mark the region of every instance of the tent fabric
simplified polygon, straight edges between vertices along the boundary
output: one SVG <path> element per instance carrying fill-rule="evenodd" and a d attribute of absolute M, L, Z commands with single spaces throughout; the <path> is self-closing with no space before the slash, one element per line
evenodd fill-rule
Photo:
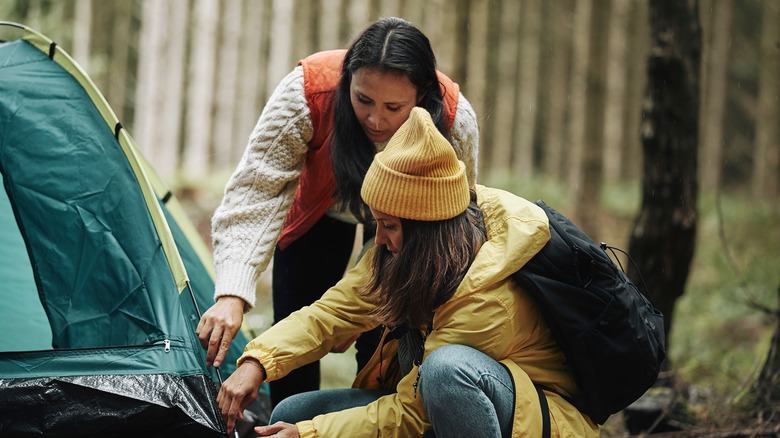
<path fill-rule="evenodd" d="M 3 289 L 12 293 L 2 294 L 3 305 L 0 309 L 0 333 L 24 333 L 26 336 L 0 336 L 0 351 L 14 351 L 44 349 L 51 348 L 51 330 L 44 310 L 37 293 L 32 268 L 29 263 L 26 247 L 17 226 L 10 203 L 4 190 L 0 190 L 0 246 L 3 256 L 0 265 L 0 277 Z M 11 311 L 14 309 L 25 309 L 25 312 Z"/>
<path fill-rule="evenodd" d="M 5 62 L 2 67 L 3 104 L 0 108 L 0 119 L 3 123 L 0 145 L 4 182 L 9 199 L 16 208 L 17 223 L 26 242 L 39 290 L 52 326 L 53 346 L 57 348 L 83 348 L 141 344 L 163 340 L 167 336 L 185 337 L 170 314 L 155 312 L 156 308 L 175 308 L 173 304 L 178 298 L 178 289 L 149 212 L 141 208 L 145 202 L 134 172 L 110 130 L 79 83 L 43 53 L 23 41 L 15 41 L 4 47 L 18 62 Z"/>
<path fill-rule="evenodd" d="M 108 428 L 122 427 L 123 432 L 151 436 L 225 436 L 225 427 L 215 401 L 219 381 L 233 372 L 247 339 L 240 332 L 232 344 L 221 373 L 206 367 L 205 353 L 194 332 L 201 315 L 213 302 L 213 270 L 209 251 L 180 206 L 139 151 L 91 80 L 65 51 L 44 36 L 24 26 L 15 25 L 23 30 L 22 37 L 0 43 L 0 171 L 4 186 L 0 195 L 0 316 L 0 430 L 4 436 L 106 436 Z"/>

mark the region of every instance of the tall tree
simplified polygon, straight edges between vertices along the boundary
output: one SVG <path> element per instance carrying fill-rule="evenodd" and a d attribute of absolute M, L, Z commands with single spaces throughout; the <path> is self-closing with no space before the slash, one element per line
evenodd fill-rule
<path fill-rule="evenodd" d="M 297 25 L 291 26 L 297 30 L 291 33 L 291 37 L 290 56 L 291 60 L 297 60 L 302 58 L 314 51 L 309 48 L 312 39 L 318 37 L 317 30 L 311 26 L 313 16 L 315 12 L 311 0 L 296 0 L 291 2 L 292 6 L 292 23 Z"/>
<path fill-rule="evenodd" d="M 239 89 L 240 79 L 239 69 L 240 61 L 240 43 L 241 35 L 244 31 L 242 27 L 243 0 L 223 0 L 223 13 L 220 21 L 217 57 L 217 65 L 214 104 L 214 128 L 212 132 L 212 142 L 214 150 L 214 165 L 216 169 L 225 169 L 233 167 L 235 163 L 232 159 L 231 151 L 238 135 L 245 136 L 246 132 L 239 134 L 233 130 L 233 122 L 236 118 L 236 104 L 238 97 L 244 90 Z"/>
<path fill-rule="evenodd" d="M 534 144 L 536 129 L 540 74 L 541 14 L 541 0 L 523 0 L 522 5 L 522 12 L 520 24 L 520 41 L 518 46 L 517 57 L 518 83 L 516 91 L 514 113 L 514 123 L 510 124 L 512 135 L 513 154 L 512 165 L 515 174 L 526 178 L 532 176 L 534 168 Z"/>
<path fill-rule="evenodd" d="M 761 50 L 761 58 L 759 68 L 759 84 L 755 147 L 753 166 L 753 192 L 755 197 L 769 201 L 774 201 L 777 206 L 780 201 L 780 128 L 780 95 L 780 32 L 777 25 L 780 21 L 780 6 L 779 2 L 766 0 L 762 3 Z"/>
<path fill-rule="evenodd" d="M 484 135 L 486 130 L 486 116 L 487 112 L 485 94 L 488 79 L 486 75 L 484 59 L 485 53 L 488 47 L 489 19 L 489 10 L 491 6 L 488 0 L 472 0 L 470 6 L 468 46 L 470 56 L 466 66 L 467 71 L 465 86 L 469 93 L 467 97 L 473 107 L 480 126 L 480 145 L 478 169 L 480 173 L 477 175 L 484 175 L 486 164 L 486 144 Z"/>
<path fill-rule="evenodd" d="M 309 26 L 310 28 L 308 46 L 308 51 L 305 55 L 318 51 L 321 47 L 320 46 L 322 39 L 322 33 L 321 35 L 323 24 L 322 20 L 323 6 L 321 0 L 310 0 L 311 14 L 309 18 Z"/>
<path fill-rule="evenodd" d="M 218 39 L 219 7 L 219 0 L 195 0 L 193 12 L 193 25 L 191 29 L 191 46 L 188 76 L 187 105 L 186 124 L 184 128 L 184 141 L 183 164 L 188 174 L 201 175 L 208 171 L 210 167 L 212 120 L 214 98 L 216 63 L 216 43 Z"/>
<path fill-rule="evenodd" d="M 153 163 L 157 171 L 171 184 L 179 163 L 179 154 L 181 115 L 185 64 L 184 59 L 184 38 L 188 14 L 180 12 L 186 9 L 187 0 L 171 0 L 164 2 L 143 2 L 142 23 L 140 40 L 138 70 L 135 98 L 135 108 L 132 133 L 145 156 Z"/>
<path fill-rule="evenodd" d="M 89 69 L 92 21 L 92 0 L 76 0 L 75 4 L 73 34 L 73 48 L 71 52 L 72 56 L 81 66 L 85 71 L 89 72 Z"/>
<path fill-rule="evenodd" d="M 489 78 L 484 83 L 483 97 L 484 101 L 481 115 L 483 123 L 480 133 L 481 143 L 479 166 L 479 172 L 484 174 L 484 171 L 489 169 L 488 165 L 495 163 L 492 158 L 495 145 L 495 132 L 496 128 L 495 115 L 499 91 L 497 79 L 499 75 L 499 52 L 501 33 L 499 24 L 502 14 L 502 6 L 505 0 L 487 0 L 486 24 L 487 28 L 484 64 L 485 77 Z"/>
<path fill-rule="evenodd" d="M 665 329 L 668 340 L 672 325 L 675 302 L 683 294 L 694 252 L 698 219 L 697 206 L 697 129 L 699 109 L 698 105 L 701 39 L 697 0 L 649 0 L 651 39 L 647 65 L 648 81 L 643 111 L 642 142 L 644 156 L 641 207 L 633 227 L 629 242 L 629 253 L 638 266 L 650 294 L 665 317 Z M 639 284 L 643 284 L 633 266 L 629 266 L 629 276 Z"/>
<path fill-rule="evenodd" d="M 649 30 L 648 7 L 645 1 L 632 2 L 629 27 L 631 31 L 629 35 L 628 62 L 629 62 L 627 91 L 625 95 L 626 105 L 625 103 L 626 113 L 624 119 L 625 126 L 624 131 L 625 152 L 623 162 L 621 166 L 622 171 L 621 175 L 623 180 L 637 180 L 641 172 L 642 162 L 640 131 L 641 113 L 643 97 L 646 84 L 646 69 L 645 62 L 649 41 Z"/>
<path fill-rule="evenodd" d="M 602 154 L 604 139 L 607 59 L 607 51 L 603 49 L 607 44 L 610 15 L 610 5 L 612 0 L 594 0 L 591 15 L 591 30 L 590 35 L 588 75 L 586 94 L 587 105 L 584 150 L 582 166 L 582 179 L 578 187 L 574 188 L 576 194 L 574 208 L 581 220 L 582 228 L 595 236 L 601 234 L 600 223 L 599 196 L 602 184 Z"/>
<path fill-rule="evenodd" d="M 627 50 L 630 39 L 628 34 L 632 31 L 629 27 L 630 10 L 634 2 L 630 0 L 613 0 L 609 20 L 609 36 L 607 46 L 606 95 L 604 125 L 603 170 L 604 183 L 616 183 L 620 178 L 625 147 L 624 120 L 628 114 L 635 115 L 626 111 L 626 98 L 629 63 Z"/>
<path fill-rule="evenodd" d="M 593 0 L 578 0 L 574 2 L 572 41 L 572 57 L 568 99 L 569 122 L 567 126 L 567 145 L 569 154 L 563 154 L 566 160 L 563 164 L 566 170 L 564 174 L 569 190 L 569 196 L 574 205 L 577 194 L 573 189 L 577 188 L 582 180 L 582 166 L 584 154 L 584 141 L 586 125 L 586 114 L 587 106 L 586 93 L 588 77 L 588 61 L 590 38 L 590 19 Z M 571 214 L 575 221 L 580 222 L 575 208 Z"/>
<path fill-rule="evenodd" d="M 264 106 L 273 89 L 276 84 L 271 76 L 271 71 L 268 67 L 271 63 L 270 59 L 273 54 L 272 45 L 274 40 L 273 35 L 274 29 L 273 25 L 275 16 L 275 2 L 271 1 L 265 1 L 260 3 L 262 11 L 261 29 L 262 37 L 260 63 L 255 66 L 258 70 L 259 90 L 257 95 L 258 103 L 260 107 Z M 258 2 L 247 2 L 254 5 Z"/>
<path fill-rule="evenodd" d="M 725 130 L 724 126 L 726 110 L 728 72 L 729 64 L 729 49 L 731 45 L 732 0 L 720 0 L 712 2 L 712 14 L 711 25 L 704 28 L 706 39 L 710 44 L 704 46 L 707 53 L 705 66 L 707 74 L 703 82 L 703 94 L 706 98 L 706 111 L 702 111 L 700 124 L 701 136 L 700 148 L 701 164 L 701 182 L 703 186 L 711 190 L 717 189 L 720 185 Z"/>
<path fill-rule="evenodd" d="M 468 82 L 466 82 L 467 76 L 467 66 L 469 59 L 469 45 L 468 43 L 472 0 L 457 0 L 455 7 L 456 16 L 453 28 L 454 32 L 455 46 L 451 76 L 454 81 L 459 83 L 464 94 L 468 96 Z"/>
<path fill-rule="evenodd" d="M 163 57 L 164 67 L 156 73 L 160 75 L 160 84 L 163 88 L 158 90 L 158 94 L 164 97 L 158 106 L 151 113 L 158 115 L 155 121 L 157 127 L 153 145 L 155 155 L 161 164 L 159 169 L 163 178 L 170 178 L 167 182 L 172 183 L 181 162 L 181 158 L 179 152 L 181 144 L 181 132 L 183 108 L 182 102 L 185 91 L 186 60 L 186 44 L 187 26 L 189 22 L 189 14 L 181 11 L 187 11 L 188 0 L 166 0 L 164 3 L 167 8 L 166 15 L 167 19 L 165 43 Z"/>
<path fill-rule="evenodd" d="M 281 80 L 290 70 L 293 64 L 298 59 L 290 57 L 291 49 L 293 46 L 291 31 L 294 27 L 292 24 L 293 8 L 293 3 L 286 0 L 274 0 L 272 12 L 273 16 L 270 32 L 272 42 L 270 46 L 267 68 L 268 73 L 267 94 L 269 96 Z"/>
<path fill-rule="evenodd" d="M 352 37 L 352 29 L 351 18 L 349 13 L 351 9 L 353 0 L 342 0 L 339 4 L 339 16 L 342 18 L 339 24 L 338 29 L 339 40 L 345 45 L 349 42 Z"/>
<path fill-rule="evenodd" d="M 606 52 L 607 34 L 610 6 L 610 0 L 591 0 L 590 11 L 584 19 L 589 25 L 587 51 L 587 59 L 582 67 L 585 81 L 584 94 L 584 106 L 582 133 L 576 146 L 578 150 L 577 159 L 570 164 L 572 175 L 569 180 L 570 197 L 574 214 L 583 230 L 593 236 L 599 235 L 598 206 L 602 175 L 601 164 L 604 133 L 605 84 L 606 68 Z"/>
<path fill-rule="evenodd" d="M 548 3 L 550 9 L 547 15 L 547 26 L 550 31 L 550 46 L 548 74 L 542 79 L 546 84 L 543 89 L 548 91 L 544 133 L 542 137 L 544 146 L 543 151 L 543 165 L 544 177 L 549 181 L 561 181 L 564 151 L 566 140 L 567 124 L 568 90 L 572 40 L 571 32 L 572 26 L 572 9 L 571 0 L 559 0 Z"/>
<path fill-rule="evenodd" d="M 131 32 L 131 23 L 133 19 L 133 6 L 131 2 L 116 2 L 112 19 L 112 31 L 110 36 L 109 75 L 108 85 L 105 91 L 107 100 L 112 106 L 119 120 L 125 120 L 125 97 L 130 86 L 127 82 L 129 65 L 130 41 L 134 41 Z"/>
<path fill-rule="evenodd" d="M 521 61 L 518 56 L 498 56 L 502 53 L 511 53 L 518 54 L 521 40 L 521 1 L 502 1 L 498 4 L 496 20 L 492 25 L 497 28 L 496 41 L 495 75 L 488 75 L 493 79 L 490 86 L 494 88 L 494 110 L 490 122 L 493 133 L 489 136 L 490 140 L 490 160 L 489 164 L 491 173 L 506 178 L 509 174 L 512 162 L 511 157 L 515 145 L 512 138 L 513 125 L 518 121 L 517 106 L 516 101 L 521 81 L 518 70 Z M 514 174 L 523 177 L 528 175 Z"/>
<path fill-rule="evenodd" d="M 142 6 L 141 21 L 141 30 L 139 46 L 139 58 L 137 70 L 137 78 L 135 90 L 135 108 L 132 129 L 130 130 L 143 154 L 155 164 L 155 168 L 162 174 L 170 174 L 173 170 L 173 163 L 161 159 L 157 154 L 165 153 L 166 149 L 154 147 L 157 136 L 157 111 L 162 104 L 163 90 L 161 73 L 165 68 L 163 64 L 165 59 L 164 46 L 164 21 L 167 10 L 166 4 L 162 2 L 144 2 Z"/>
<path fill-rule="evenodd" d="M 235 107 L 236 109 L 232 127 L 234 135 L 229 154 L 229 164 L 234 165 L 239 161 L 251 131 L 261 111 L 264 101 L 260 100 L 260 90 L 263 90 L 266 76 L 266 72 L 262 67 L 265 63 L 263 52 L 264 39 L 268 34 L 264 17 L 264 11 L 268 2 L 259 2 L 245 1 L 242 16 L 242 29 L 240 45 L 238 89 L 241 91 L 236 95 Z"/>

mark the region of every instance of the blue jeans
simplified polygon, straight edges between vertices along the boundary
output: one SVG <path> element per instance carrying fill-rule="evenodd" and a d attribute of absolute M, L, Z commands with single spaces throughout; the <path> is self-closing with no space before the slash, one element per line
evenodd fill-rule
<path fill-rule="evenodd" d="M 420 393 L 435 434 L 427 432 L 426 437 L 453 437 L 458 436 L 481 437 L 511 437 L 514 412 L 514 385 L 511 375 L 504 366 L 476 349 L 460 345 L 447 345 L 433 351 L 424 361 L 421 368 Z M 310 419 L 317 415 L 366 405 L 389 392 L 355 389 L 333 389 L 308 392 L 289 397 L 277 405 L 271 414 L 270 425 L 279 420 L 289 423 Z"/>

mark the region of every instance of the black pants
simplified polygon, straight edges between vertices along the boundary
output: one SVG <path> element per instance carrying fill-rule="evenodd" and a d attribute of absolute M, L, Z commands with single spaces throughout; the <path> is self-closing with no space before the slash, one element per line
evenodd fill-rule
<path fill-rule="evenodd" d="M 321 297 L 323 293 L 341 279 L 351 256 L 357 226 L 324 216 L 312 229 L 283 250 L 276 248 L 272 274 L 272 285 L 274 316 L 274 323 L 278 322 L 293 312 L 312 303 Z M 320 366 L 318 361 L 293 371 L 283 378 L 269 383 L 272 407 L 288 396 L 302 392 L 320 389 Z M 358 371 L 366 364 L 378 345 L 381 334 L 381 327 L 366 333 L 362 334 L 356 343 Z M 365 240 L 373 236 L 366 234 Z"/>

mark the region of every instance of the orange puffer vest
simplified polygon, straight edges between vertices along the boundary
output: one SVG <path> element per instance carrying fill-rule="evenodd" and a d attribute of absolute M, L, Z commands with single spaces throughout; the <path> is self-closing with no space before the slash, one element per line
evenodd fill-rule
<path fill-rule="evenodd" d="M 304 93 L 310 110 L 313 129 L 313 136 L 308 145 L 308 150 L 292 206 L 286 218 L 284 227 L 278 240 L 279 249 L 283 249 L 311 229 L 316 222 L 322 218 L 335 201 L 333 197 L 336 185 L 331 165 L 327 143 L 333 128 L 333 106 L 339 79 L 346 50 L 341 49 L 315 53 L 297 63 L 303 67 L 304 81 Z M 459 86 L 441 72 L 437 72 L 444 100 L 444 113 L 451 129 L 455 116 L 459 93 Z"/>

